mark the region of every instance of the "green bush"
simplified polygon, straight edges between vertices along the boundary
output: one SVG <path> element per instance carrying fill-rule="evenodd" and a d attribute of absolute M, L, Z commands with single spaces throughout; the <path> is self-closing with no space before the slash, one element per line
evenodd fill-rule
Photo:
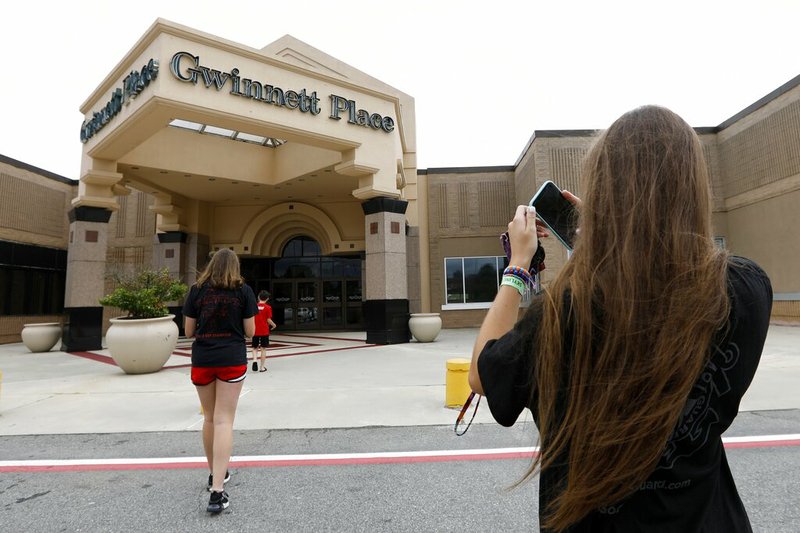
<path fill-rule="evenodd" d="M 115 307 L 127 312 L 129 318 L 137 319 L 162 317 L 169 314 L 166 302 L 178 300 L 186 294 L 187 286 L 183 283 L 171 277 L 167 269 L 159 270 L 143 270 L 132 276 L 125 277 L 119 276 L 113 277 L 118 284 L 114 291 L 99 300 L 100 305 Z"/>

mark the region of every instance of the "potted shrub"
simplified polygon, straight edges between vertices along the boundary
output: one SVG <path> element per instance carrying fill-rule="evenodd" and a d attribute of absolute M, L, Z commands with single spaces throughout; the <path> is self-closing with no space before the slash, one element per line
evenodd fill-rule
<path fill-rule="evenodd" d="M 177 343 L 179 331 L 174 321 L 174 315 L 168 313 L 167 302 L 179 300 L 186 294 L 187 286 L 182 282 L 171 277 L 167 269 L 157 270 L 147 269 L 130 276 L 114 276 L 117 286 L 115 290 L 98 301 L 101 305 L 113 307 L 126 311 L 129 315 L 110 319 L 111 326 L 106 334 L 106 342 L 111 355 L 117 365 L 128 374 L 152 373 L 160 370 L 169 358 Z"/>

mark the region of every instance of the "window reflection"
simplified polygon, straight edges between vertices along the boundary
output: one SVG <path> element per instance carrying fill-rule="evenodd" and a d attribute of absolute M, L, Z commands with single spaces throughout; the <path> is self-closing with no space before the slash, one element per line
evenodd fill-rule
<path fill-rule="evenodd" d="M 298 237 L 290 240 L 285 246 L 281 257 L 317 257 L 321 255 L 321 249 L 318 243 L 313 239 L 306 237 Z"/>
<path fill-rule="evenodd" d="M 486 302 L 494 300 L 498 287 L 496 280 L 497 278 L 497 267 L 495 257 L 479 257 L 475 258 L 464 258 L 464 279 L 465 301 L 467 303 Z"/>
<path fill-rule="evenodd" d="M 463 280 L 463 265 L 462 258 L 449 258 L 445 260 L 446 276 L 446 285 L 447 289 L 446 300 L 446 304 L 455 303 L 464 303 Z"/>
<path fill-rule="evenodd" d="M 298 302 L 312 302 L 316 301 L 317 297 L 317 286 L 316 282 L 297 282 Z"/>
<path fill-rule="evenodd" d="M 323 321 L 325 325 L 342 325 L 342 307 L 328 307 L 324 309 Z"/>
<path fill-rule="evenodd" d="M 324 302 L 329 303 L 334 302 L 338 302 L 342 301 L 342 281 L 324 281 L 323 284 L 323 298 Z"/>
<path fill-rule="evenodd" d="M 479 303 L 492 302 L 496 295 L 503 271 L 508 263 L 507 258 L 500 256 L 488 256 L 486 257 L 467 257 L 445 258 L 446 292 L 445 296 L 446 304 Z"/>
<path fill-rule="evenodd" d="M 361 280 L 349 280 L 346 282 L 347 302 L 356 302 L 362 300 L 362 293 Z"/>
<path fill-rule="evenodd" d="M 318 311 L 316 307 L 298 307 L 297 310 L 297 320 L 298 324 L 308 325 L 316 323 L 318 319 Z"/>

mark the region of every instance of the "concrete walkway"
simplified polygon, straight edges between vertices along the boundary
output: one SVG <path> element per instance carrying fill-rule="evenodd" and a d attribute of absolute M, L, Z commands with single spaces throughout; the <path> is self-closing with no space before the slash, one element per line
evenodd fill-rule
<path fill-rule="evenodd" d="M 435 342 L 379 346 L 365 345 L 363 332 L 273 335 L 267 373 L 248 372 L 235 422 L 235 429 L 299 429 L 383 426 L 416 426 L 453 424 L 457 412 L 444 407 L 447 358 L 469 357 L 477 329 L 443 330 Z M 127 375 L 114 365 L 106 350 L 76 354 L 60 352 L 30 353 L 23 344 L 0 345 L 0 370 L 3 374 L 0 392 L 0 435 L 102 433 L 200 430 L 202 418 L 196 393 L 189 380 L 190 344 L 183 339 L 163 370 L 153 374 Z M 741 411 L 800 409 L 800 327 L 771 326 L 757 375 L 741 406 Z M 492 422 L 488 409 L 481 407 L 475 422 Z"/>

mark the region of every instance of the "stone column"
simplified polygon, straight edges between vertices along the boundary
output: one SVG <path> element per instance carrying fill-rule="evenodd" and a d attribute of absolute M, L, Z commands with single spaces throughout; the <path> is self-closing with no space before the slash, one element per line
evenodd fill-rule
<path fill-rule="evenodd" d="M 187 279 L 189 257 L 188 234 L 180 231 L 157 232 L 153 247 L 153 255 L 152 262 L 155 269 L 160 270 L 166 268 L 171 276 L 186 283 L 191 284 Z M 168 307 L 170 313 L 175 315 L 175 321 L 178 326 L 180 335 L 184 334 L 183 330 L 182 301 L 180 302 L 172 302 Z"/>
<path fill-rule="evenodd" d="M 69 213 L 70 224 L 65 297 L 65 322 L 62 334 L 62 351 L 81 351 L 102 349 L 103 308 L 98 301 L 104 296 L 103 292 L 105 287 L 108 222 L 113 211 L 101 207 L 79 206 L 72 209 Z"/>
<path fill-rule="evenodd" d="M 170 275 L 187 283 L 186 276 L 188 264 L 188 234 L 184 232 L 176 231 L 156 233 L 156 239 L 153 245 L 153 267 L 159 270 L 165 268 L 169 271 Z"/>
<path fill-rule="evenodd" d="M 406 201 L 385 197 L 376 197 L 361 204 L 365 215 L 366 277 L 364 316 L 367 337 L 365 342 L 373 344 L 391 344 L 410 342 L 410 332 L 408 327 L 409 313 L 409 304 L 407 290 L 407 274 L 405 220 Z"/>
<path fill-rule="evenodd" d="M 208 236 L 180 231 L 167 231 L 156 234 L 153 246 L 153 268 L 160 269 L 167 268 L 171 276 L 182 281 L 190 286 L 195 283 L 198 273 L 204 268 L 208 261 L 208 254 L 210 249 Z M 182 301 L 169 306 L 170 313 L 175 315 L 175 320 L 179 327 L 180 334 L 183 335 Z"/>

